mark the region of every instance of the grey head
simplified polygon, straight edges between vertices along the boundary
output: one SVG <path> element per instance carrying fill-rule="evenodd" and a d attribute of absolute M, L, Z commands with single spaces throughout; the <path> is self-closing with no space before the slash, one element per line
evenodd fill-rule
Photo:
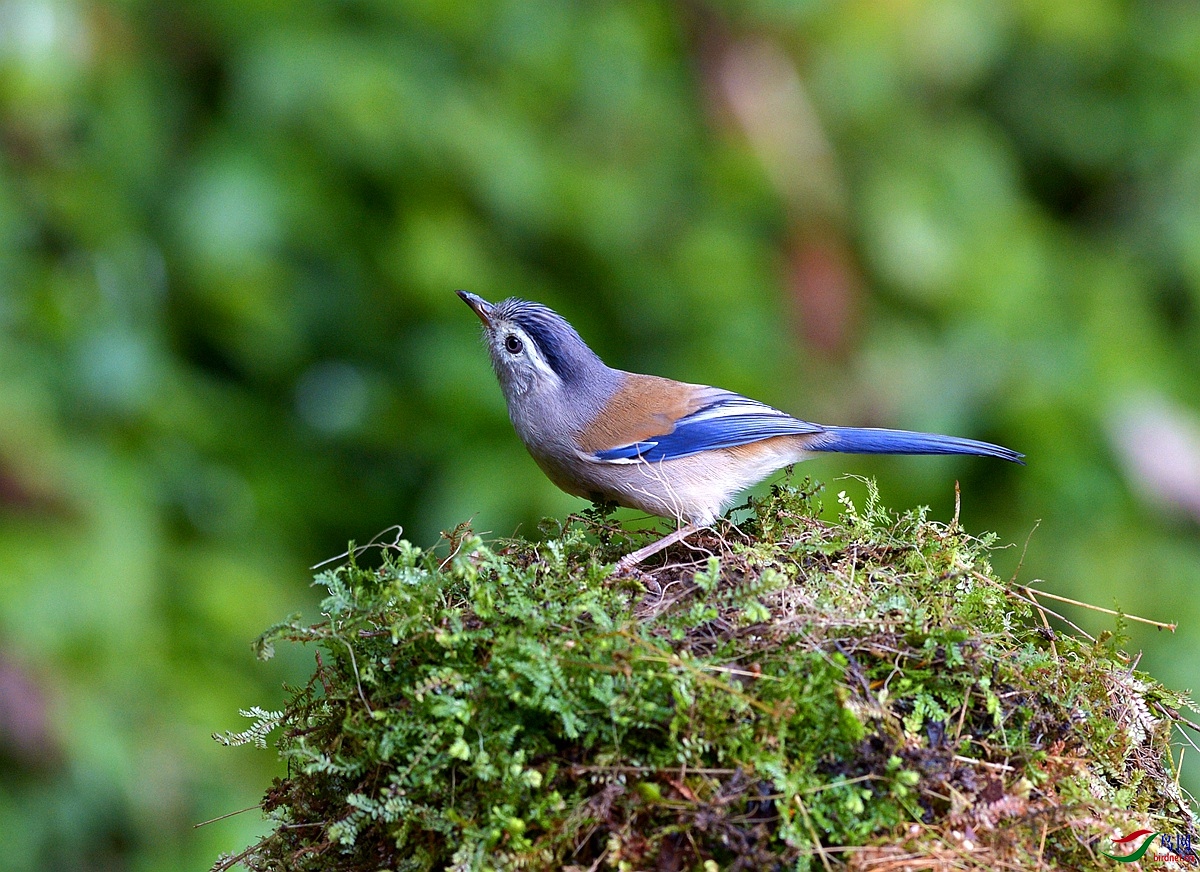
<path fill-rule="evenodd" d="M 515 401 L 574 397 L 588 405 L 611 394 L 619 374 L 606 366 L 565 319 L 542 304 L 511 298 L 493 304 L 472 293 L 460 289 L 457 293 L 483 322 L 485 339 L 496 375 L 510 407 Z"/>

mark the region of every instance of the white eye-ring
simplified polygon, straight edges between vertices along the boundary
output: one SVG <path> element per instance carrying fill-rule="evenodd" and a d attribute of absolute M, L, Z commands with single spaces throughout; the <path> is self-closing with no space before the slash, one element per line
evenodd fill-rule
<path fill-rule="evenodd" d="M 505 349 L 511 354 L 515 355 L 520 353 L 523 348 L 523 344 L 520 338 L 513 334 L 509 334 L 505 340 Z"/>

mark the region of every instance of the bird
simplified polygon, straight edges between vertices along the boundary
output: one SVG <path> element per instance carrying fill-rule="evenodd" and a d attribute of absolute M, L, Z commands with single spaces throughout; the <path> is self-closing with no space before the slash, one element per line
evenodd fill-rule
<path fill-rule="evenodd" d="M 958 454 L 991 457 L 1024 465 L 1024 455 L 996 444 L 960 437 L 892 429 L 830 426 L 809 422 L 732 391 L 609 367 L 585 342 L 567 320 L 545 305 L 512 297 L 494 304 L 466 290 L 455 292 L 482 321 L 484 339 L 515 431 L 540 469 L 564 492 L 600 503 L 614 503 L 675 521 L 677 530 L 617 561 L 616 574 L 628 572 L 653 554 L 714 523 L 737 494 L 780 469 L 821 453 L 937 455 Z"/>

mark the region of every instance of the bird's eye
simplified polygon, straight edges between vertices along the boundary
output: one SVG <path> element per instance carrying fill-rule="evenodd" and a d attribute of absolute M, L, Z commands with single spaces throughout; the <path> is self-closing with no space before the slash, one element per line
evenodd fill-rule
<path fill-rule="evenodd" d="M 505 347 L 508 352 L 514 355 L 518 354 L 522 351 L 523 345 L 521 339 L 515 335 L 509 334 L 505 340 Z"/>

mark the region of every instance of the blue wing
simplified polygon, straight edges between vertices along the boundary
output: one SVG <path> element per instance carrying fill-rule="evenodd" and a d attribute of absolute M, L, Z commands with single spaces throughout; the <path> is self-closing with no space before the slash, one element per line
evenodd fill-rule
<path fill-rule="evenodd" d="M 596 452 L 595 459 L 607 462 L 655 462 L 681 458 L 709 450 L 739 446 L 773 437 L 821 433 L 825 430 L 819 425 L 801 421 L 771 407 L 737 394 L 730 393 L 721 396 L 713 402 L 678 420 L 671 432 L 632 443 Z"/>

